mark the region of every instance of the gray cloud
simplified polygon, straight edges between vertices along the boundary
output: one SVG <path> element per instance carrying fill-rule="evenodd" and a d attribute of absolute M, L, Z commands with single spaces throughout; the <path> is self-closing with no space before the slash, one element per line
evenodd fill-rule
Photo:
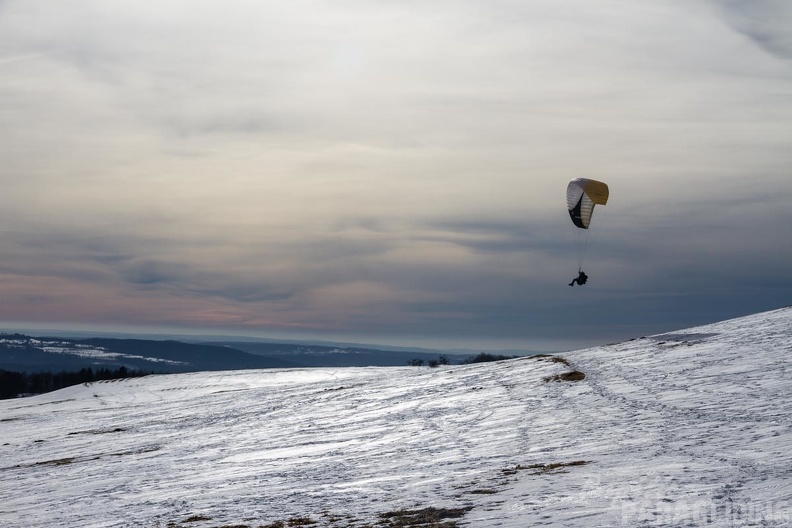
<path fill-rule="evenodd" d="M 757 0 L 749 2 L 737 0 L 720 0 L 726 15 L 726 20 L 736 29 L 754 42 L 765 51 L 779 58 L 786 59 L 792 59 L 792 35 L 789 30 L 792 20 L 792 5 L 783 0 Z"/>
<path fill-rule="evenodd" d="M 783 269 L 792 257 L 787 246 L 792 155 L 792 79 L 783 2 L 721 2 L 718 10 L 677 1 L 653 5 L 625 1 L 402 3 L 375 2 L 284 4 L 239 1 L 232 8 L 194 0 L 145 7 L 138 3 L 83 0 L 72 3 L 7 1 L 0 5 L 0 163 L 5 206 L 0 209 L 0 293 L 17 303 L 0 314 L 7 320 L 162 325 L 267 333 L 293 328 L 328 336 L 521 345 L 601 342 L 777 306 L 792 288 Z M 591 288 L 566 287 L 577 266 L 574 234 L 564 207 L 565 182 L 581 175 L 608 181 L 613 191 L 599 236 L 586 257 Z"/>

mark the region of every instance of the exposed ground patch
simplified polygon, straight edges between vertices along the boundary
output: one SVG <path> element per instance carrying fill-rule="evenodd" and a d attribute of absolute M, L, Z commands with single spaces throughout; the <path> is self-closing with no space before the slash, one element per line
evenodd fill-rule
<path fill-rule="evenodd" d="M 585 379 L 585 375 L 582 371 L 575 370 L 543 378 L 545 382 L 555 382 L 570 381 L 575 382 Z M 539 354 L 532 356 L 527 356 L 540 361 L 546 361 L 563 364 L 568 367 L 571 367 L 571 363 L 564 357 L 546 354 Z"/>
<path fill-rule="evenodd" d="M 39 462 L 32 464 L 34 466 L 45 466 L 49 465 L 56 466 L 65 465 L 73 463 L 75 459 L 74 457 L 67 457 L 65 458 L 47 461 Z"/>
<path fill-rule="evenodd" d="M 580 460 L 576 461 L 561 463 L 539 464 L 525 465 L 527 466 L 518 465 L 513 468 L 502 469 L 502 474 L 507 475 L 514 475 L 521 471 L 531 471 L 531 475 L 540 475 L 544 474 L 565 472 L 566 469 L 571 467 L 580 466 L 588 464 L 588 461 Z"/>
<path fill-rule="evenodd" d="M 573 382 L 582 381 L 586 377 L 584 373 L 580 371 L 576 370 L 572 371 L 543 378 L 545 382 Z"/>
<path fill-rule="evenodd" d="M 305 526 L 314 526 L 326 528 L 460 528 L 458 523 L 474 506 L 450 508 L 431 507 L 393 510 L 378 515 L 376 521 L 364 520 L 348 515 L 339 515 L 326 511 L 321 513 L 318 520 L 310 516 L 297 517 L 281 520 L 277 520 L 264 524 L 236 524 L 214 525 L 210 528 L 289 528 Z M 457 495 L 458 500 L 464 495 L 494 495 L 500 492 L 502 487 L 508 485 L 510 478 L 525 470 L 532 476 L 567 473 L 571 468 L 588 464 L 586 460 L 540 464 L 520 465 L 500 470 L 494 478 L 489 479 L 492 487 L 484 487 L 474 481 L 457 489 L 471 488 Z M 182 521 L 168 523 L 166 528 L 196 528 L 205 524 L 192 524 L 212 519 L 205 515 L 193 515 Z"/>
<path fill-rule="evenodd" d="M 569 361 L 563 357 L 547 354 L 538 354 L 531 356 L 527 356 L 531 358 L 542 361 L 548 361 L 556 363 L 560 363 L 567 366 L 571 366 L 570 365 Z"/>
<path fill-rule="evenodd" d="M 428 507 L 428 508 L 409 510 L 401 510 L 384 513 L 379 516 L 382 521 L 379 525 L 389 528 L 454 528 L 458 526 L 457 522 L 453 520 L 449 521 L 448 519 L 460 519 L 470 511 L 473 507 L 449 508 L 440 508 Z"/>
<path fill-rule="evenodd" d="M 44 466 L 61 466 L 71 464 L 97 460 L 106 457 L 113 457 L 135 455 L 157 451 L 161 448 L 158 446 L 150 446 L 128 451 L 113 453 L 108 453 L 97 455 L 92 455 L 69 457 L 25 464 L 10 467 L 0 468 L 0 471 L 18 468 L 28 468 Z"/>
<path fill-rule="evenodd" d="M 276 521 L 267 525 L 263 525 L 259 528 L 286 528 L 304 526 L 309 526 L 313 525 L 318 524 L 318 522 L 309 517 L 298 517 L 296 518 L 292 518 L 285 521 Z"/>
<path fill-rule="evenodd" d="M 413 509 L 400 509 L 379 514 L 376 521 L 368 522 L 348 515 L 344 516 L 334 515 L 328 512 L 323 512 L 319 521 L 309 516 L 305 516 L 273 521 L 265 524 L 235 524 L 213 525 L 212 528 L 288 528 L 318 526 L 336 528 L 459 528 L 457 521 L 466 515 L 472 508 L 473 507 L 445 508 L 429 507 Z M 181 521 L 167 523 L 167 528 L 195 528 L 199 526 L 205 526 L 202 522 L 212 520 L 208 515 L 192 515 Z"/>
<path fill-rule="evenodd" d="M 197 522 L 202 521 L 211 520 L 211 518 L 205 515 L 204 515 L 198 514 L 200 515 L 193 515 L 181 522 L 186 523 Z"/>
<path fill-rule="evenodd" d="M 87 434 L 102 434 L 120 432 L 127 431 L 123 428 L 117 427 L 113 429 L 98 429 L 94 430 L 80 431 L 68 433 L 68 436 L 74 435 Z"/>

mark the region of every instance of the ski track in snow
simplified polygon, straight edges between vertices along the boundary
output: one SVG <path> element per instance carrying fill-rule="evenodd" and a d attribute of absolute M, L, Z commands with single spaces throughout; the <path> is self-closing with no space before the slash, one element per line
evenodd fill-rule
<path fill-rule="evenodd" d="M 788 308 L 716 324 L 565 354 L 570 366 L 540 358 L 433 369 L 415 367 L 270 370 L 162 375 L 77 386 L 34 397 L 0 402 L 0 526 L 9 528 L 62 526 L 89 527 L 261 525 L 297 517 L 311 517 L 321 526 L 360 527 L 378 522 L 377 514 L 402 508 L 473 507 L 458 525 L 478 528 L 540 526 L 792 526 L 792 380 L 788 366 L 792 347 L 792 309 Z M 587 374 L 580 382 L 545 382 L 544 378 L 573 369 Z M 536 464 L 565 464 L 586 461 L 543 471 L 527 467 Z M 210 519 L 183 522 L 196 514 Z"/>

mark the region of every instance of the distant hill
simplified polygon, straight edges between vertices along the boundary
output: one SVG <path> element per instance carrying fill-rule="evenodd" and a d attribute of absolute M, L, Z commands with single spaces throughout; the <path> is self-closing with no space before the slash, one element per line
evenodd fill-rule
<path fill-rule="evenodd" d="M 285 361 L 303 367 L 339 367 L 362 366 L 405 366 L 411 359 L 419 359 L 426 362 L 437 359 L 441 355 L 445 355 L 451 363 L 462 363 L 469 355 L 447 354 L 440 352 L 405 350 L 388 350 L 355 346 L 331 346 L 278 343 L 229 341 L 220 343 L 226 346 L 252 354 L 277 360 Z"/>
<path fill-rule="evenodd" d="M 88 367 L 114 369 L 124 367 L 129 369 L 160 373 L 275 368 L 374 366 L 403 366 L 413 359 L 429 360 L 438 358 L 440 353 L 382 350 L 370 348 L 248 342 L 189 343 L 173 340 L 157 340 L 101 338 L 73 339 L 54 337 L 33 337 L 21 334 L 0 334 L 0 369 L 18 372 L 73 371 Z M 451 362 L 459 363 L 467 356 L 447 356 Z"/>
<path fill-rule="evenodd" d="M 251 354 L 222 345 L 191 344 L 175 341 L 160 341 L 136 339 L 112 339 L 98 338 L 74 340 L 59 338 L 40 338 L 17 334 L 0 334 L 0 369 L 20 372 L 69 371 L 90 367 L 94 369 L 101 368 L 116 369 L 123 366 L 129 369 L 165 373 L 262 368 L 290 368 L 298 365 L 279 358 L 269 358 Z"/>

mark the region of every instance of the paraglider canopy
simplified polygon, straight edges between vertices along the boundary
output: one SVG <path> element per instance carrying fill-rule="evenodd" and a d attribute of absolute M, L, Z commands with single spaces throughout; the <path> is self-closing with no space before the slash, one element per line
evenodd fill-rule
<path fill-rule="evenodd" d="M 589 228 L 592 224 L 592 216 L 596 205 L 605 205 L 609 197 L 609 190 L 608 185 L 602 182 L 586 178 L 575 178 L 568 183 L 567 190 L 567 208 L 574 227 L 571 228 L 577 240 L 578 268 L 581 272 L 587 250 L 593 239 L 592 232 Z M 595 228 L 601 224 L 598 220 L 594 225 Z M 583 285 L 586 281 L 577 283 Z M 594 229 L 595 233 L 599 229 Z"/>
<path fill-rule="evenodd" d="M 575 178 L 568 183 L 567 190 L 567 205 L 569 213 L 573 223 L 579 228 L 588 230 L 591 220 L 595 204 L 604 205 L 608 202 L 609 192 L 607 184 L 592 179 L 584 178 Z"/>

